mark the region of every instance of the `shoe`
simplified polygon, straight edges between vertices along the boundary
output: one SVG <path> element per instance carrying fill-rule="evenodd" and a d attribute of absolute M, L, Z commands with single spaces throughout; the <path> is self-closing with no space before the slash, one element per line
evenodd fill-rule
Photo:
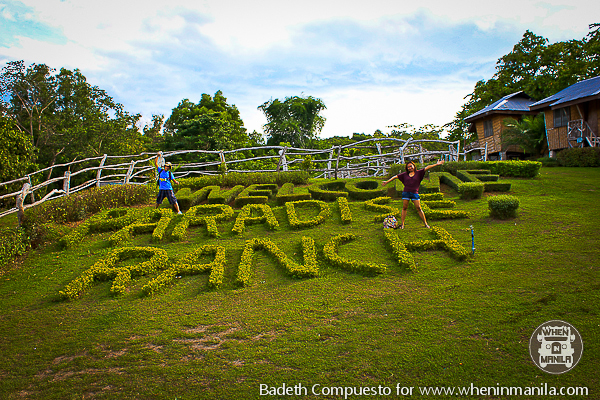
<path fill-rule="evenodd" d="M 177 214 L 179 215 L 183 213 L 181 212 L 180 210 Z"/>
<path fill-rule="evenodd" d="M 424 226 L 428 229 L 430 229 L 432 228 L 428 225 L 426 225 Z"/>

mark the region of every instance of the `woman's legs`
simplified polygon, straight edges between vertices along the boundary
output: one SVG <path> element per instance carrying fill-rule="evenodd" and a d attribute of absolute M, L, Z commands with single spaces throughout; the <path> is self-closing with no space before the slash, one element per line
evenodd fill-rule
<path fill-rule="evenodd" d="M 426 218 L 421 208 L 420 201 L 421 200 L 414 200 L 413 202 L 417 211 L 418 214 L 422 220 L 426 228 L 430 228 L 430 227 L 427 223 Z M 403 211 L 404 213 L 404 208 Z"/>
<path fill-rule="evenodd" d="M 404 229 L 405 218 L 407 213 L 407 211 L 409 204 L 410 201 L 408 200 L 403 199 L 403 208 L 401 214 L 401 229 Z"/>

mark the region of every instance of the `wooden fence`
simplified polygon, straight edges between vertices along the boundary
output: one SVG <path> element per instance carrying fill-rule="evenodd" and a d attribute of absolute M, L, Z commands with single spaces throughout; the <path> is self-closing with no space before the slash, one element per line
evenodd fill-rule
<path fill-rule="evenodd" d="M 298 169 L 308 156 L 313 167 L 309 170 L 317 178 L 345 178 L 359 176 L 383 176 L 390 165 L 411 160 L 425 162 L 438 158 L 456 162 L 462 154 L 466 158 L 466 153 L 461 153 L 459 141 L 431 140 L 406 140 L 387 138 L 374 138 L 345 145 L 335 146 L 328 149 L 305 149 L 277 146 L 265 146 L 222 151 L 189 150 L 165 152 L 159 161 L 184 155 L 188 160 L 197 157 L 199 162 L 182 162 L 174 172 L 175 179 L 197 175 L 215 175 L 221 173 L 218 169 L 223 163 L 226 167 L 226 173 L 235 172 L 277 172 Z M 116 156 L 105 155 L 52 166 L 11 181 L 0 183 L 0 188 L 13 184 L 23 182 L 21 189 L 0 196 L 0 201 L 14 198 L 15 207 L 0 212 L 0 217 L 20 211 L 46 201 L 75 193 L 90 187 L 97 187 L 110 184 L 145 184 L 154 179 L 154 161 L 157 153 L 143 153 L 138 155 Z M 271 169 L 252 170 L 239 168 L 240 163 L 270 159 Z M 249 158 L 239 158 L 241 152 L 253 152 L 266 154 Z M 442 148 L 444 150 L 427 150 L 427 146 Z M 364 154 L 358 155 L 350 155 L 353 149 Z M 202 158 L 213 158 L 209 161 L 201 161 Z"/>

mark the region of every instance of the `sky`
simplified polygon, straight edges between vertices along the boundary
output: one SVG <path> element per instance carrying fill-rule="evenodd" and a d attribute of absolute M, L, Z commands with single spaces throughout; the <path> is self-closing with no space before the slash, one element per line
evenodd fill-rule
<path fill-rule="evenodd" d="M 79 69 L 92 85 L 100 87 L 133 114 L 140 113 L 148 123 L 153 114 L 169 115 L 181 100 L 199 101 L 203 92 L 212 95 L 220 89 L 229 102 L 238 108 L 247 130 L 262 132 L 267 119 L 257 107 L 270 100 L 296 96 L 312 96 L 321 99 L 328 108 L 321 114 L 327 119 L 320 137 L 350 136 L 354 133 L 390 132 L 389 126 L 405 123 L 418 127 L 428 124 L 442 125 L 451 122 L 479 80 L 488 80 L 493 76 L 498 58 L 510 52 L 527 29 L 554 42 L 586 37 L 589 24 L 600 22 L 600 2 L 596 0 L 533 0 L 473 1 L 429 0 L 412 1 L 400 0 L 312 0 L 292 1 L 270 0 L 147 0 L 143 2 L 123 0 L 0 0 L 0 67 L 13 60 L 24 60 L 26 64 L 43 63 L 54 68 Z"/>

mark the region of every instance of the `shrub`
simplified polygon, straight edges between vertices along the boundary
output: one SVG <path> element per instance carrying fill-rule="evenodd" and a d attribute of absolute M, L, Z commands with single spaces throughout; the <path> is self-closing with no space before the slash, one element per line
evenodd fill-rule
<path fill-rule="evenodd" d="M 465 183 L 461 183 L 458 187 L 458 191 L 460 199 L 476 199 L 480 198 L 483 194 L 485 186 L 482 182 L 467 182 Z"/>
<path fill-rule="evenodd" d="M 25 253 L 30 245 L 29 237 L 24 228 L 10 229 L 6 228 L 1 230 L 0 231 L 0 270 L 16 257 Z"/>
<path fill-rule="evenodd" d="M 544 158 L 540 158 L 536 161 L 541 162 L 541 163 L 543 167 L 556 167 L 560 165 L 558 160 L 557 158 L 543 157 Z"/>
<path fill-rule="evenodd" d="M 160 241 L 163 239 L 165 231 L 173 216 L 171 209 L 158 209 L 150 208 L 142 211 L 139 218 L 134 222 L 124 227 L 110 236 L 108 240 L 111 246 L 117 246 L 125 241 L 130 240 L 135 233 L 143 233 L 152 232 L 152 239 L 155 241 Z"/>
<path fill-rule="evenodd" d="M 454 174 L 459 170 L 468 170 L 483 169 L 488 170 L 493 174 L 497 174 L 503 176 L 533 178 L 537 176 L 542 165 L 540 162 L 534 161 L 512 160 L 506 161 L 459 161 L 447 162 L 440 166 L 441 170 L 447 172 Z"/>
<path fill-rule="evenodd" d="M 288 202 L 285 204 L 286 212 L 290 226 L 295 229 L 299 229 L 307 227 L 312 227 L 323 223 L 330 214 L 330 210 L 328 204 L 322 201 L 316 200 L 300 200 L 302 201 Z M 300 220 L 296 213 L 296 207 L 300 207 L 304 208 L 309 207 L 316 207 L 319 209 L 319 214 L 315 217 L 309 220 Z"/>
<path fill-rule="evenodd" d="M 314 199 L 326 201 L 335 201 L 339 197 L 348 197 L 348 192 L 344 191 L 346 182 L 345 180 L 333 180 L 331 181 L 319 182 L 312 185 L 307 188 Z"/>
<path fill-rule="evenodd" d="M 401 242 L 397 235 L 393 230 L 389 229 L 384 229 L 384 234 L 388 245 L 392 250 L 397 259 L 400 266 L 407 268 L 416 273 L 417 268 L 414 259 L 411 254 L 407 250 L 405 245 Z"/>
<path fill-rule="evenodd" d="M 497 195 L 499 196 L 488 197 L 488 206 L 490 210 L 490 215 L 495 218 L 504 219 L 513 218 L 517 216 L 517 210 L 519 207 L 520 203 L 518 198 L 514 196 L 508 195 Z"/>
<path fill-rule="evenodd" d="M 168 257 L 165 250 L 151 247 L 126 247 L 114 250 L 106 257 L 97 262 L 80 276 L 67 285 L 64 290 L 59 292 L 60 298 L 70 300 L 81 296 L 86 289 L 93 285 L 94 281 L 114 280 L 110 292 L 116 295 L 124 293 L 132 277 L 152 273 L 165 267 L 168 261 Z M 142 257 L 149 258 L 147 261 L 130 266 L 116 267 L 119 262 L 129 259 Z"/>
<path fill-rule="evenodd" d="M 272 195 L 277 192 L 278 188 L 276 184 L 253 184 L 244 189 L 235 200 L 235 207 L 242 207 L 247 204 L 265 204 Z"/>
<path fill-rule="evenodd" d="M 182 186 L 198 189 L 208 186 L 233 187 L 237 185 L 266 184 L 276 184 L 280 186 L 286 183 L 293 183 L 298 185 L 307 184 L 310 174 L 306 171 L 283 171 L 278 173 L 266 172 L 241 173 L 233 172 L 223 175 L 214 175 L 189 178 L 184 178 L 178 179 Z"/>
<path fill-rule="evenodd" d="M 180 261 L 149 282 L 142 288 L 142 292 L 147 295 L 155 293 L 163 289 L 168 285 L 179 275 L 195 275 L 207 271 L 211 271 L 208 284 L 212 288 L 218 288 L 222 284 L 226 259 L 225 248 L 221 246 L 209 245 L 205 245 L 188 254 Z M 215 258 L 211 263 L 200 264 L 199 261 L 203 256 L 213 254 Z"/>
<path fill-rule="evenodd" d="M 388 216 L 393 215 L 398 217 L 402 211 L 397 208 L 390 206 L 384 204 L 391 202 L 391 198 L 387 197 L 380 197 L 375 199 L 369 200 L 364 202 L 365 209 L 377 212 L 381 212 L 381 214 L 374 216 L 374 222 L 381 222 Z"/>
<path fill-rule="evenodd" d="M 236 234 L 242 234 L 245 229 L 245 225 L 248 223 L 259 223 L 266 222 L 269 229 L 274 230 L 279 226 L 278 222 L 273 213 L 272 208 L 265 204 L 248 204 L 243 207 L 236 219 L 232 232 Z M 253 215 L 257 213 L 261 214 L 257 216 Z"/>
<path fill-rule="evenodd" d="M 228 190 L 224 190 L 219 187 L 211 190 L 207 197 L 208 203 L 215 204 L 228 204 L 240 194 L 244 189 L 244 185 L 238 185 Z"/>
<path fill-rule="evenodd" d="M 347 224 L 352 222 L 352 215 L 351 211 L 349 207 L 348 201 L 346 197 L 338 197 L 337 202 L 338 208 L 340 212 L 341 221 L 343 224 Z"/>
<path fill-rule="evenodd" d="M 282 205 L 289 201 L 309 200 L 311 199 L 311 195 L 306 188 L 296 188 L 293 183 L 289 182 L 284 184 L 277 193 L 276 198 L 278 205 Z"/>
<path fill-rule="evenodd" d="M 349 197 L 356 200 L 366 200 L 379 197 L 386 195 L 388 188 L 382 187 L 381 182 L 376 180 L 370 179 L 353 179 L 348 181 L 345 185 L 345 190 L 349 192 Z"/>
<path fill-rule="evenodd" d="M 254 239 L 246 241 L 243 251 L 236 278 L 237 284 L 241 286 L 248 286 L 250 282 L 252 274 L 252 261 L 254 253 L 258 250 L 265 250 L 275 258 L 279 265 L 283 267 L 291 276 L 299 278 L 310 277 L 314 277 L 318 275 L 318 267 L 314 239 L 307 237 L 303 237 L 301 242 L 304 261 L 304 265 L 301 265 L 291 260 L 269 239 Z"/>
<path fill-rule="evenodd" d="M 386 266 L 374 263 L 365 263 L 354 260 L 350 260 L 340 257 L 337 253 L 339 246 L 350 241 L 355 239 L 355 235 L 351 234 L 344 234 L 333 237 L 324 247 L 323 253 L 327 261 L 328 261 L 334 266 L 353 272 L 360 272 L 368 274 L 375 274 L 384 273 L 386 270 Z"/>
<path fill-rule="evenodd" d="M 24 226 L 31 226 L 46 223 L 52 221 L 56 223 L 62 223 L 80 221 L 90 214 L 94 214 L 104 209 L 110 209 L 123 206 L 129 206 L 148 203 L 154 193 L 154 188 L 149 185 L 139 185 L 129 184 L 127 185 L 112 185 L 89 189 L 51 200 L 25 210 Z"/>
<path fill-rule="evenodd" d="M 180 222 L 173 228 L 172 237 L 176 240 L 182 240 L 187 234 L 187 228 L 190 226 L 206 225 L 208 233 L 211 237 L 218 237 L 219 235 L 217 224 L 218 221 L 224 221 L 234 217 L 234 211 L 229 205 L 219 204 L 205 204 L 192 207 L 184 215 Z"/>
<path fill-rule="evenodd" d="M 560 151 L 557 155 L 557 161 L 561 166 L 570 167 L 596 167 L 600 166 L 600 148 L 594 147 L 585 147 L 583 148 L 571 148 Z"/>

